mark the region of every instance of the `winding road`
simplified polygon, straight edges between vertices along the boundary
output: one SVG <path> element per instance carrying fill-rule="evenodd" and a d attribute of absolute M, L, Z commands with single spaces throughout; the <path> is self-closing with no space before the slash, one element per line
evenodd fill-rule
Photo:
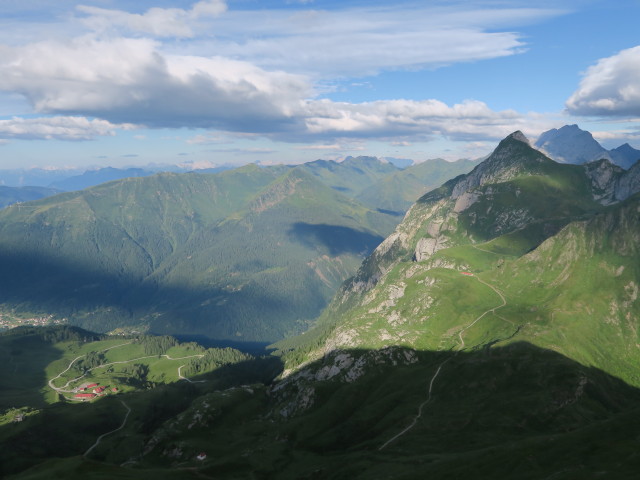
<path fill-rule="evenodd" d="M 379 451 L 383 450 L 387 446 L 405 434 L 413 428 L 421 417 L 425 406 L 429 403 L 432 397 L 432 392 L 434 383 L 444 365 L 450 360 L 460 353 L 465 347 L 463 333 L 470 328 L 489 313 L 495 313 L 495 311 L 507 305 L 506 299 L 502 293 L 493 286 L 474 275 L 472 277 L 493 290 L 500 298 L 502 302 L 501 305 L 492 308 L 484 312 L 480 315 L 472 322 L 463 328 L 457 333 L 460 340 L 460 347 L 453 356 L 451 356 L 439 364 L 434 374 L 430 379 L 427 398 L 419 406 L 418 411 L 410 424 L 403 430 L 388 440 L 378 448 Z"/>
<path fill-rule="evenodd" d="M 70 384 L 75 382 L 83 378 L 90 372 L 97 369 L 107 367 L 112 365 L 129 363 L 140 360 L 160 357 L 157 355 L 151 355 L 123 361 L 119 361 L 107 363 L 88 369 L 80 376 L 70 380 L 66 384 L 61 387 L 57 387 L 52 383 L 59 378 L 65 373 L 70 370 L 74 363 L 85 356 L 87 354 L 83 354 L 73 359 L 65 370 L 61 372 L 55 377 L 49 380 L 48 383 L 49 387 L 59 393 L 73 393 L 74 389 L 68 389 Z M 168 355 L 164 354 L 159 356 L 169 359 L 167 360 L 182 360 L 192 358 L 200 358 L 204 357 L 204 354 L 197 354 L 189 356 L 174 358 Z M 179 379 L 183 379 L 193 383 L 199 383 L 204 381 L 195 382 L 181 375 L 181 369 L 187 365 L 183 365 L 178 368 L 178 373 Z M 131 344 L 133 342 L 128 342 L 122 344 L 116 345 L 100 351 L 100 353 L 116 348 Z"/>
<path fill-rule="evenodd" d="M 83 457 L 87 457 L 91 451 L 99 445 L 103 438 L 116 432 L 123 429 L 125 426 L 129 416 L 131 412 L 131 408 L 123 401 L 121 400 L 122 405 L 125 407 L 127 411 L 123 420 L 122 424 L 117 428 L 113 430 L 103 434 L 99 436 L 95 443 L 83 454 Z"/>

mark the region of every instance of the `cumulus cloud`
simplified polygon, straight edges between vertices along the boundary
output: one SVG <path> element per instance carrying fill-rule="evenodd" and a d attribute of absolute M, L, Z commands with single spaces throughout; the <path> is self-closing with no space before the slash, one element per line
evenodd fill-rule
<path fill-rule="evenodd" d="M 133 32 L 153 35 L 160 37 L 193 37 L 194 33 L 191 26 L 192 22 L 203 17 L 215 17 L 225 12 L 227 7 L 224 0 L 206 0 L 195 3 L 190 10 L 175 8 L 151 8 L 142 14 L 135 14 L 120 10 L 115 10 L 83 5 L 75 7 L 78 11 L 87 15 L 80 20 L 90 29 L 101 32 L 116 29 L 123 29 Z"/>
<path fill-rule="evenodd" d="M 0 47 L 0 89 L 20 93 L 29 100 L 37 112 L 60 115 L 79 115 L 103 119 L 109 124 L 134 124 L 160 128 L 182 127 L 216 129 L 221 131 L 268 135 L 280 140 L 302 142 L 348 138 L 418 136 L 424 139 L 434 135 L 442 135 L 455 139 L 501 138 L 518 128 L 526 129 L 532 118 L 511 110 L 493 111 L 484 102 L 470 100 L 451 106 L 437 100 L 388 100 L 364 103 L 349 103 L 315 99 L 311 80 L 306 77 L 278 71 L 268 71 L 246 62 L 226 58 L 167 55 L 160 52 L 157 43 L 149 39 L 122 38 L 102 40 L 86 36 L 66 42 L 43 42 L 17 47 Z M 191 143 L 211 143 L 211 138 L 195 137 Z"/>
<path fill-rule="evenodd" d="M 470 100 L 451 106 L 437 100 L 432 99 L 423 101 L 401 100 L 388 100 L 356 104 L 324 100 L 308 102 L 305 123 L 308 132 L 320 136 L 342 136 L 386 138 L 408 136 L 426 138 L 436 135 L 441 135 L 456 140 L 471 140 L 481 138 L 502 138 L 518 128 L 526 129 L 530 118 L 511 110 L 493 111 L 483 102 Z"/>
<path fill-rule="evenodd" d="M 115 125 L 105 120 L 95 119 L 89 119 L 82 117 L 55 117 L 27 118 L 15 117 L 10 119 L 0 120 L 0 139 L 4 139 L 5 143 L 8 139 L 39 140 L 66 140 L 70 141 L 91 140 L 100 136 L 114 136 L 117 129 L 128 129 L 135 128 L 131 125 Z"/>
<path fill-rule="evenodd" d="M 640 116 L 640 45 L 636 47 L 624 50 L 615 55 L 600 60 L 586 71 L 577 91 L 567 100 L 566 105 L 568 112 L 577 115 L 617 116 Z"/>
<path fill-rule="evenodd" d="M 221 57 L 206 57 L 162 55 L 153 40 L 124 38 L 100 40 L 87 36 L 66 42 L 50 41 L 15 47 L 0 47 L 0 90 L 20 93 L 30 101 L 36 111 L 42 113 L 98 117 L 116 123 L 132 123 L 155 127 L 195 127 L 218 128 L 223 130 L 256 132 L 286 129 L 288 124 L 295 120 L 294 113 L 299 107 L 300 99 L 310 97 L 313 89 L 304 77 L 277 71 L 269 72 L 249 63 Z"/>

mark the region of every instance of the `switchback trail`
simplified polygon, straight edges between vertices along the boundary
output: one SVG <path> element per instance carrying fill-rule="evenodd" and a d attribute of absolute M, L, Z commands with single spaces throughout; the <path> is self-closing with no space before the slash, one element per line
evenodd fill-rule
<path fill-rule="evenodd" d="M 73 393 L 73 389 L 67 389 L 71 383 L 75 382 L 83 378 L 90 372 L 97 369 L 118 364 L 124 364 L 140 360 L 151 358 L 163 357 L 169 360 L 182 360 L 192 358 L 201 358 L 205 356 L 202 354 L 198 354 L 182 357 L 174 358 L 166 354 L 160 355 L 150 355 L 123 361 L 119 361 L 107 363 L 88 369 L 80 376 L 69 380 L 66 384 L 61 387 L 57 387 L 52 383 L 59 378 L 71 368 L 75 362 L 87 355 L 86 354 L 76 357 L 71 361 L 66 369 L 53 378 L 48 381 L 49 387 L 59 393 Z M 116 345 L 100 351 L 101 352 L 105 352 L 112 349 L 130 344 L 131 342 Z M 181 375 L 181 368 L 185 366 L 184 364 L 178 368 L 178 375 L 180 379 L 184 379 L 194 383 L 192 381 Z"/>
<path fill-rule="evenodd" d="M 496 310 L 507 305 L 506 299 L 502 293 L 494 287 L 476 276 L 472 275 L 476 280 L 490 288 L 500 297 L 502 304 L 485 311 L 472 322 L 466 326 L 458 333 L 461 343 L 460 348 L 451 356 L 439 364 L 434 374 L 430 379 L 427 398 L 419 405 L 418 412 L 410 424 L 403 430 L 388 440 L 377 449 L 382 450 L 394 441 L 405 434 L 413 428 L 421 417 L 425 406 L 429 403 L 432 397 L 432 392 L 434 383 L 440 372 L 443 366 L 465 348 L 465 343 L 463 337 L 463 333 L 479 321 L 487 314 L 491 312 L 495 313 Z"/>
<path fill-rule="evenodd" d="M 128 410 L 125 416 L 121 425 L 117 428 L 113 430 L 99 436 L 95 443 L 83 454 L 83 457 L 87 457 L 90 452 L 99 445 L 102 439 L 109 435 L 114 433 L 124 428 L 131 412 L 131 408 L 123 401 L 121 400 L 122 405 Z"/>

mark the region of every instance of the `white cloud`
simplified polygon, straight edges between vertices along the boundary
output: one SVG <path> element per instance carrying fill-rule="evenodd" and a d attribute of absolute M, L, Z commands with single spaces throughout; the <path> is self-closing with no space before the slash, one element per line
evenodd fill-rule
<path fill-rule="evenodd" d="M 511 110 L 497 112 L 492 110 L 483 102 L 470 100 L 451 106 L 437 100 L 432 99 L 423 101 L 401 100 L 390 100 L 356 104 L 324 100 L 308 102 L 305 122 L 308 133 L 324 136 L 344 136 L 388 138 L 402 136 L 411 136 L 424 139 L 437 134 L 456 140 L 468 140 L 482 138 L 500 139 L 517 129 L 527 130 L 531 117 L 523 115 Z"/>
<path fill-rule="evenodd" d="M 296 150 L 303 150 L 316 151 L 331 150 L 336 151 L 343 150 L 343 147 L 339 144 L 336 143 L 328 145 L 326 144 L 311 145 L 307 145 L 299 146 L 295 147 Z"/>
<path fill-rule="evenodd" d="M 160 37 L 190 37 L 194 36 L 191 24 L 200 17 L 215 17 L 225 12 L 227 7 L 224 0 L 207 0 L 195 3 L 190 10 L 175 8 L 151 8 L 142 14 L 134 14 L 120 10 L 114 10 L 84 5 L 80 5 L 75 8 L 87 16 L 82 18 L 81 22 L 92 30 L 102 32 L 112 29 L 123 29 L 133 32 L 153 35 Z"/>
<path fill-rule="evenodd" d="M 234 131 L 257 132 L 289 129 L 301 100 L 312 95 L 312 88 L 304 77 L 276 71 L 268 72 L 248 63 L 220 57 L 171 56 L 162 54 L 153 40 L 123 38 L 100 41 L 88 35 L 66 42 L 50 41 L 15 47 L 0 47 L 0 90 L 19 93 L 26 97 L 38 113 L 83 115 L 102 118 L 115 123 L 133 123 L 156 127 L 203 127 Z"/>
<path fill-rule="evenodd" d="M 204 128 L 241 134 L 270 136 L 276 139 L 298 142 L 321 141 L 328 144 L 340 139 L 377 137 L 389 139 L 397 136 L 425 139 L 438 134 L 456 140 L 499 139 L 517 129 L 532 132 L 542 123 L 535 115 L 523 115 L 512 110 L 494 111 L 482 102 L 470 100 L 450 106 L 438 100 L 386 100 L 364 103 L 350 103 L 313 99 L 315 93 L 309 78 L 280 71 L 267 71 L 250 63 L 226 58 L 168 55 L 161 52 L 157 43 L 148 39 L 121 38 L 100 40 L 88 35 L 65 42 L 42 42 L 16 47 L 0 47 L 0 90 L 23 94 L 38 113 L 95 117 L 114 124 L 134 124 L 157 128 Z M 189 143 L 216 143 L 209 137 L 195 136 Z"/>
<path fill-rule="evenodd" d="M 566 101 L 566 107 L 571 114 L 580 115 L 619 116 L 640 116 L 640 45 L 636 47 L 624 50 L 615 55 L 600 60 L 586 71 L 577 91 Z"/>
<path fill-rule="evenodd" d="M 45 140 L 67 140 L 71 141 L 90 140 L 100 136 L 114 136 L 117 129 L 128 129 L 135 128 L 131 125 L 115 125 L 107 121 L 98 119 L 89 119 L 82 117 L 55 117 L 27 118 L 15 117 L 10 119 L 0 120 L 0 139 L 17 139 L 32 140 L 36 139 Z"/>
<path fill-rule="evenodd" d="M 215 46 L 217 54 L 245 60 L 267 68 L 280 68 L 317 77 L 356 76 L 360 77 L 391 69 L 419 69 L 506 56 L 521 52 L 525 46 L 517 32 L 498 30 L 503 27 L 538 20 L 563 13 L 559 10 L 527 8 L 475 8 L 464 2 L 451 2 L 445 5 L 425 6 L 417 4 L 394 4 L 388 7 L 376 7 L 341 9 L 336 11 L 310 10 L 292 12 L 286 10 L 265 12 L 261 11 L 230 11 L 221 22 L 215 22 L 216 41 Z"/>

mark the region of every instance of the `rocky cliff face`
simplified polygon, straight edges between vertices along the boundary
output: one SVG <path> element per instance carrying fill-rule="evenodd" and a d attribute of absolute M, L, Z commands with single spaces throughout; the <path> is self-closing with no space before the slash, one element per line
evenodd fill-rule
<path fill-rule="evenodd" d="M 594 199 L 604 205 L 608 205 L 622 201 L 628 198 L 640 190 L 640 163 L 637 163 L 627 171 L 605 159 L 591 162 L 584 165 L 585 172 L 590 180 Z"/>

